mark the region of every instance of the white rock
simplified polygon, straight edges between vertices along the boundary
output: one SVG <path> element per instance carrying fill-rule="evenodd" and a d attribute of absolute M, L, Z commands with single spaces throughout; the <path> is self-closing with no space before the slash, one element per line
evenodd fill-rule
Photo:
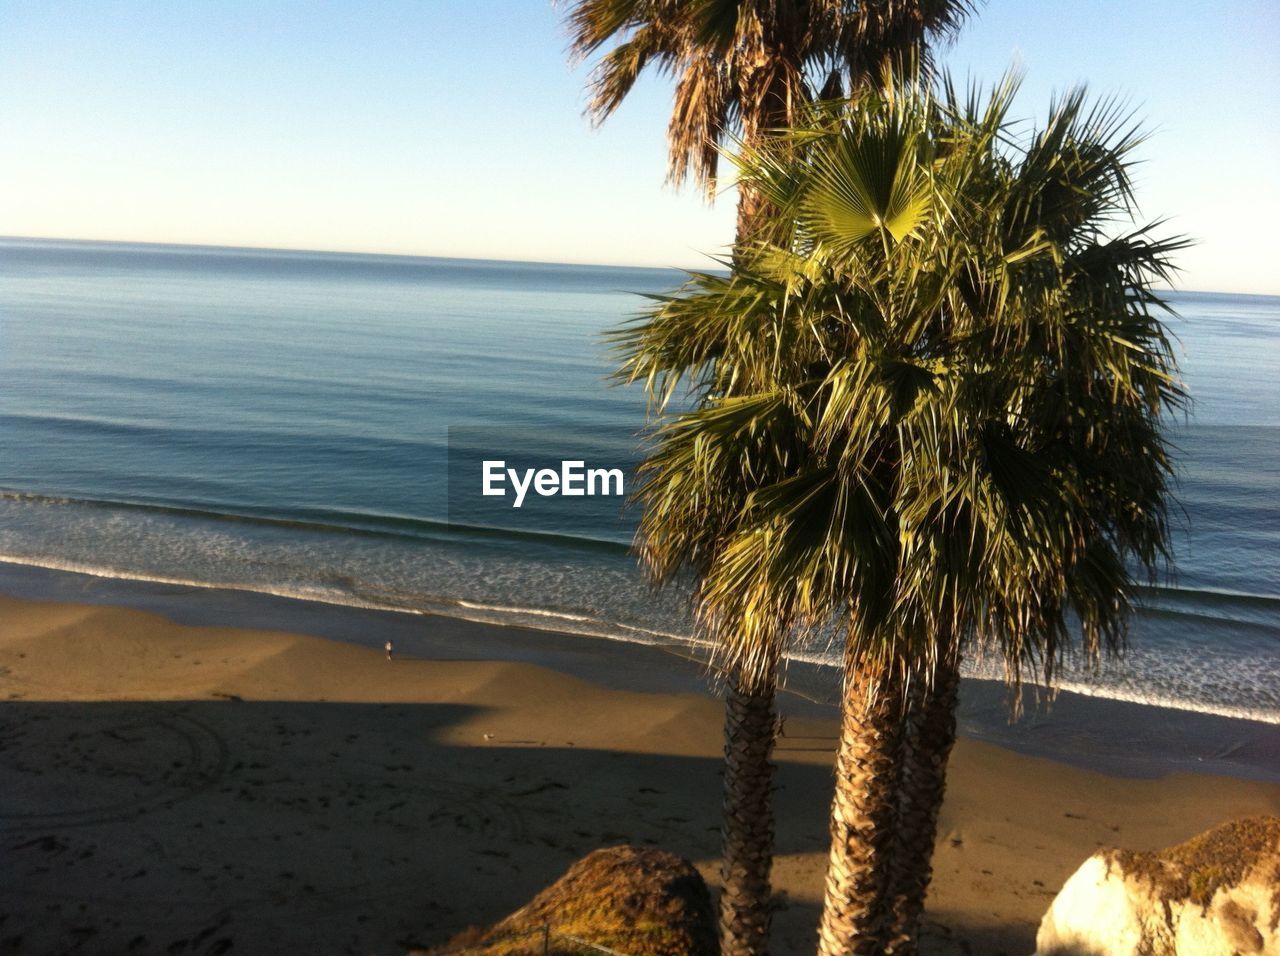
<path fill-rule="evenodd" d="M 1068 879 L 1044 916 L 1037 934 L 1035 956 L 1280 956 L 1280 818 L 1270 817 L 1232 822 L 1158 854 L 1107 850 L 1093 855 Z"/>

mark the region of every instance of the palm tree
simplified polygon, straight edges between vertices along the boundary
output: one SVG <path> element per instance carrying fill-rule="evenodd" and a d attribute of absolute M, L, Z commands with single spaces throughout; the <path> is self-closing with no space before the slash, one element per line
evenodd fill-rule
<path fill-rule="evenodd" d="M 691 175 L 698 184 L 714 191 L 721 147 L 733 139 L 752 145 L 770 130 L 790 128 L 806 106 L 817 98 L 834 99 L 879 73 L 886 62 L 911 53 L 927 58 L 928 43 L 951 37 L 973 8 L 969 0 L 573 0 L 569 21 L 574 53 L 586 59 L 609 47 L 600 57 L 591 81 L 590 115 L 601 122 L 618 108 L 647 67 L 676 80 L 672 117 L 668 129 L 670 182 L 678 185 Z M 739 192 L 738 233 L 744 237 L 759 204 L 751 189 Z"/>
<path fill-rule="evenodd" d="M 1050 685 L 1065 654 L 1079 652 L 1092 661 L 1122 645 L 1134 573 L 1154 570 L 1166 554 L 1169 459 L 1160 417 L 1182 401 L 1153 283 L 1170 277 L 1169 255 L 1183 244 L 1119 226 L 1133 214 L 1129 167 L 1138 136 L 1110 104 L 1091 108 L 1080 91 L 1055 104 L 1045 128 L 1019 140 L 1007 117 L 1017 84 L 1009 79 L 986 99 L 904 83 L 860 95 L 775 147 L 747 148 L 740 175 L 772 210 L 730 278 L 701 274 L 622 333 L 629 373 L 661 400 L 685 382 L 696 398 L 693 409 L 666 417 L 643 473 L 641 538 L 647 560 L 660 576 L 694 567 L 700 625 L 715 638 L 720 661 L 742 681 L 767 680 L 785 643 L 837 637 L 846 660 L 830 862 L 819 946 L 821 954 L 913 952 L 955 723 L 960 654 L 977 648 L 1004 655 L 1011 685 L 1030 674 Z"/>
<path fill-rule="evenodd" d="M 675 97 L 668 132 L 670 181 L 677 186 L 689 177 L 714 196 L 721 148 L 732 140 L 753 146 L 774 130 L 790 127 L 814 99 L 838 97 L 878 74 L 889 61 L 904 56 L 927 62 L 928 44 L 951 36 L 972 9 L 971 0 L 573 0 L 569 15 L 572 49 L 581 59 L 599 55 L 591 83 L 590 115 L 601 122 L 617 109 L 646 68 L 675 77 Z M 776 721 L 773 668 L 728 673 L 726 703 L 726 751 L 721 912 L 722 947 L 727 955 L 763 953 L 769 930 L 769 874 L 772 860 L 771 755 Z M 760 194 L 749 186 L 738 191 L 737 246 L 743 244 L 762 214 Z M 671 570 L 654 547 L 642 548 L 658 582 Z M 777 662 L 777 634 L 762 634 L 758 653 L 765 662 Z"/>

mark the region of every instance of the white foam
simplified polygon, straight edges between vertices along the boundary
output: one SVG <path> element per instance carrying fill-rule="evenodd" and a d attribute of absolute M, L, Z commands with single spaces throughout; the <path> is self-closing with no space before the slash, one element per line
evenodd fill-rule
<path fill-rule="evenodd" d="M 328 604 L 419 615 L 430 613 L 424 610 L 363 600 L 346 592 L 334 592 L 323 589 L 300 586 L 283 588 L 262 584 L 249 584 L 233 582 L 213 582 L 154 574 L 103 568 L 78 562 L 46 558 L 42 559 L 0 554 L 0 563 L 5 563 L 82 574 L 112 580 L 122 580 L 219 590 L 263 594 L 285 598 L 311 601 Z"/>
<path fill-rule="evenodd" d="M 1122 687 L 1102 686 L 1079 681 L 1063 680 L 1057 683 L 1059 689 L 1090 697 L 1110 699 L 1149 706 L 1200 713 L 1208 715 L 1280 725 L 1280 709 L 1249 708 L 1178 699 L 1155 692 L 1142 693 Z"/>
<path fill-rule="evenodd" d="M 217 582 L 115 569 L 60 559 L 0 554 L 0 562 L 89 575 L 100 578 L 269 595 L 289 599 L 413 615 L 434 614 L 472 622 L 508 626 L 649 645 L 683 646 L 690 649 L 707 646 L 690 635 L 595 619 L 591 616 L 544 608 L 491 604 L 461 600 L 438 601 L 425 608 L 368 599 L 348 591 L 303 585 L 281 586 L 241 582 Z M 1117 684 L 1102 685 L 1068 678 L 1057 681 L 1058 689 L 1092 697 L 1280 725 L 1280 708 L 1234 706 L 1177 697 L 1149 688 L 1140 691 Z M 793 651 L 786 656 L 791 660 L 832 668 L 839 666 L 838 656 L 829 651 Z M 980 661 L 967 664 L 962 670 L 968 678 L 999 682 L 1003 680 Z"/>

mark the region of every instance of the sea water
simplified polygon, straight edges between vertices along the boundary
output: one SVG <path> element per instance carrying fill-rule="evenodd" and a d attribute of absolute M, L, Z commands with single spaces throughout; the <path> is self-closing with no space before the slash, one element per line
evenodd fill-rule
<path fill-rule="evenodd" d="M 572 447 L 576 457 L 612 459 L 645 422 L 644 395 L 607 383 L 616 361 L 603 334 L 645 307 L 639 294 L 668 292 L 683 280 L 677 271 L 402 257 L 9 239 L 0 241 L 0 561 L 114 577 L 256 591 L 340 604 L 438 613 L 630 641 L 668 642 L 689 635 L 689 615 L 680 589 L 656 595 L 645 584 L 627 547 L 635 517 L 610 505 L 564 511 L 552 526 L 469 515 L 449 491 L 449 435 L 486 433 L 514 459 L 535 447 Z M 1144 589 L 1125 658 L 1095 671 L 1069 666 L 1062 686 L 1098 696 L 1280 722 L 1280 297 L 1172 293 L 1183 371 L 1194 400 L 1189 417 L 1170 424 L 1180 466 L 1175 567 L 1160 585 Z M 998 677 L 997 663 L 976 661 L 970 674 Z"/>

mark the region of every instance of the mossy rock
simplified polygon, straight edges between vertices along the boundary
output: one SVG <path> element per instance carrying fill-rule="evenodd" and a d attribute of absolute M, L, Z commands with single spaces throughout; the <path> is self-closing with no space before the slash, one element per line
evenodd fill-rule
<path fill-rule="evenodd" d="M 715 956 L 719 951 L 710 894 L 703 878 L 688 860 L 667 852 L 626 845 L 594 851 L 574 864 L 563 877 L 538 894 L 528 904 L 490 928 L 467 930 L 433 953 L 443 953 L 461 950 L 483 956 L 538 956 L 548 953 L 558 956 L 582 956 L 593 951 L 576 940 L 631 956 Z"/>
<path fill-rule="evenodd" d="M 1219 888 L 1236 884 L 1265 858 L 1280 853 L 1280 817 L 1266 816 L 1233 821 L 1201 834 L 1184 843 L 1156 852 L 1112 851 L 1110 857 L 1127 875 L 1149 882 L 1159 890 L 1162 897 L 1168 900 L 1188 900 L 1200 906 L 1208 906 Z"/>

